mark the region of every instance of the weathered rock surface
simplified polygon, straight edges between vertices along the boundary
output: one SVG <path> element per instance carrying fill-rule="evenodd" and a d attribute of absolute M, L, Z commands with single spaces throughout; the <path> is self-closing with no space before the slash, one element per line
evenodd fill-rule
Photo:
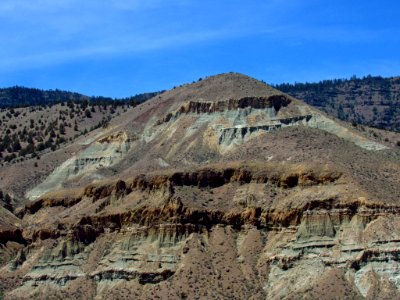
<path fill-rule="evenodd" d="M 29 252 L 17 258 L 18 262 L 3 267 L 4 274 L 22 273 L 23 284 L 8 293 L 11 298 L 43 293 L 48 287 L 65 292 L 78 278 L 96 286 L 97 292 L 114 289 L 116 285 L 127 286 L 134 283 L 138 286 L 137 294 L 150 299 L 153 291 L 157 295 L 158 285 L 177 287 L 173 278 L 178 277 L 188 297 L 202 296 L 213 297 L 248 297 L 258 290 L 258 298 L 279 298 L 297 294 L 307 294 L 320 277 L 329 272 L 341 272 L 348 299 L 354 296 L 365 297 L 374 290 L 374 285 L 388 283 L 385 292 L 399 296 L 398 264 L 400 249 L 400 234 L 396 229 L 400 220 L 399 215 L 400 207 L 382 205 L 363 200 L 342 203 L 335 200 L 308 202 L 301 206 L 286 209 L 254 207 L 246 207 L 241 210 L 225 211 L 189 208 L 173 196 L 160 207 L 141 207 L 114 214 L 99 214 L 82 218 L 78 223 L 58 227 L 59 232 L 50 236 L 37 236 L 31 241 Z M 193 265 L 204 252 L 207 257 L 207 261 L 200 261 L 210 266 L 197 272 L 209 271 L 212 277 L 221 279 L 221 287 L 214 289 L 190 289 L 189 278 L 178 275 L 188 271 L 187 259 Z M 233 278 L 248 287 L 240 292 L 231 286 L 231 290 L 226 290 L 221 276 Z M 93 195 L 81 201 L 97 201 Z M 224 260 L 231 255 L 233 260 L 227 264 Z M 368 279 L 371 273 L 375 279 L 373 283 Z M 288 187 L 288 189 L 303 189 L 304 187 Z M 220 252 L 219 256 L 211 255 Z"/>
<path fill-rule="evenodd" d="M 30 200 L 7 218 L 0 222 L 0 287 L 7 299 L 58 298 L 71 299 L 391 299 L 400 298 L 400 152 L 377 141 L 369 139 L 346 124 L 329 118 L 320 112 L 259 82 L 238 74 L 225 74 L 171 90 L 136 108 L 131 116 L 108 131 L 91 137 L 83 149 L 61 165 L 43 182 L 26 192 Z"/>
<path fill-rule="evenodd" d="M 129 149 L 129 142 L 126 133 L 118 132 L 117 134 L 101 138 L 92 144 L 82 152 L 66 161 L 49 175 L 46 180 L 31 190 L 27 192 L 26 196 L 31 200 L 37 199 L 38 198 L 47 192 L 61 187 L 65 182 L 87 174 L 95 178 L 95 173 L 98 169 L 110 167 L 121 161 L 126 153 Z"/>

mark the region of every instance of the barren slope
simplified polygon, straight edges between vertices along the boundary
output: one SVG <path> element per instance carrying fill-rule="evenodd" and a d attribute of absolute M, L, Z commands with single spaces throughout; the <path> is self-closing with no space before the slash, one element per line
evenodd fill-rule
<path fill-rule="evenodd" d="M 330 118 L 321 112 L 262 83 L 243 75 L 231 73 L 207 78 L 194 84 L 181 86 L 158 96 L 114 120 L 107 129 L 95 131 L 64 150 L 72 156 L 59 162 L 57 168 L 39 182 L 21 189 L 27 198 L 27 204 L 16 211 L 19 218 L 8 221 L 18 232 L 0 241 L 10 256 L 2 265 L 1 283 L 9 299 L 20 299 L 44 296 L 71 299 L 129 299 L 133 298 L 194 299 L 291 299 L 295 298 L 368 299 L 399 297 L 400 195 L 400 155 L 398 150 L 379 140 L 374 140 L 344 123 Z"/>

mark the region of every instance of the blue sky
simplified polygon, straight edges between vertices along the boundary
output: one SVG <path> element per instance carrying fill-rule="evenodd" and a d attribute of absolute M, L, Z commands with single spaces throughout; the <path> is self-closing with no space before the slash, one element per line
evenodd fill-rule
<path fill-rule="evenodd" d="M 374 1 L 259 0 L 163 0 L 0 0 L 0 87 L 20 85 L 45 89 L 62 89 L 75 91 L 90 95 L 121 97 L 143 92 L 165 89 L 209 75 L 231 71 L 240 72 L 271 83 L 316 81 L 324 79 L 369 75 L 400 76 L 400 3 L 396 1 Z"/>

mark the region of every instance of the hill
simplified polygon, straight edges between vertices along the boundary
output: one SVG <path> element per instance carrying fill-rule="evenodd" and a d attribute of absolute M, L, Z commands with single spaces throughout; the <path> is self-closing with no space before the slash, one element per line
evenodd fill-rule
<path fill-rule="evenodd" d="M 114 99 L 102 97 L 90 97 L 75 93 L 62 91 L 47 91 L 18 87 L 14 87 L 0 90 L 0 116 L 0 124 L 2 129 L 0 133 L 0 161 L 11 162 L 22 160 L 28 155 L 36 157 L 41 151 L 50 149 L 53 151 L 62 144 L 66 142 L 71 142 L 77 137 L 82 134 L 108 124 L 111 118 L 160 93 L 158 92 L 141 94 L 123 99 Z"/>
<path fill-rule="evenodd" d="M 346 121 L 387 130 L 400 131 L 400 77 L 387 78 L 368 76 L 367 77 L 359 78 L 354 77 L 348 80 L 343 79 L 326 80 L 316 83 L 279 84 L 274 87 L 322 110 L 333 116 Z"/>
<path fill-rule="evenodd" d="M 42 154 L 37 168 L 32 158 L 0 168 L 0 188 L 13 197 L 14 214 L 4 208 L 0 209 L 0 258 L 0 287 L 7 299 L 49 298 L 82 299 L 291 299 L 301 297 L 305 299 L 395 299 L 400 297 L 398 280 L 400 233 L 399 229 L 400 197 L 400 149 L 391 143 L 340 120 L 257 80 L 241 74 L 231 73 L 213 76 L 169 90 L 111 119 L 108 125 L 82 135 L 63 147 Z M 397 140 L 400 134 L 392 133 Z"/>
<path fill-rule="evenodd" d="M 89 102 L 95 105 L 113 104 L 113 102 L 117 102 L 121 104 L 138 103 L 145 101 L 158 94 L 158 92 L 138 94 L 134 96 L 120 99 L 115 99 L 108 97 L 88 96 L 73 92 L 57 90 L 44 90 L 16 86 L 14 87 L 0 89 L 0 108 L 13 108 L 33 106 L 40 106 L 51 105 L 63 102 Z"/>
<path fill-rule="evenodd" d="M 89 103 L 88 101 L 76 102 L 69 101 L 68 103 L 55 104 L 50 106 L 34 106 L 26 108 L 18 108 L 4 109 L 0 110 L 0 124 L 2 129 L 0 132 L 0 161 L 15 163 L 23 160 L 28 157 L 36 157 L 38 160 L 42 151 L 53 151 L 58 148 L 63 147 L 65 143 L 71 142 L 78 137 L 83 134 L 100 127 L 106 126 L 113 117 L 127 111 L 136 105 L 136 103 L 130 104 L 119 102 L 101 105 L 97 105 L 93 102 Z"/>

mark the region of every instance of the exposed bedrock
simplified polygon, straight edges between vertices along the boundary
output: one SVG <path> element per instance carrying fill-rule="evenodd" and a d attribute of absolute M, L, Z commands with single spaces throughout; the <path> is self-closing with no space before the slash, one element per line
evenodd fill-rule
<path fill-rule="evenodd" d="M 172 173 L 160 174 L 139 175 L 125 181 L 120 180 L 110 185 L 101 186 L 91 185 L 86 188 L 83 195 L 89 197 L 95 196 L 96 199 L 114 194 L 127 194 L 134 190 L 147 190 L 151 191 L 166 188 L 173 192 L 173 187 L 186 186 L 193 186 L 201 188 L 216 188 L 231 183 L 247 184 L 250 183 L 269 183 L 278 187 L 291 188 L 298 186 L 309 186 L 321 184 L 328 184 L 337 181 L 342 175 L 340 171 L 324 169 L 320 167 L 312 169 L 301 165 L 286 167 L 275 168 L 275 166 L 249 165 L 249 166 L 217 168 L 205 168 L 192 171 L 180 171 Z"/>
<path fill-rule="evenodd" d="M 319 129 L 354 143 L 360 147 L 369 150 L 380 150 L 387 149 L 387 146 L 368 139 L 361 135 L 352 131 L 332 120 L 319 113 L 313 114 L 304 114 L 297 116 L 286 118 L 274 118 L 266 121 L 266 123 L 249 126 L 250 125 L 243 125 L 232 127 L 223 128 L 219 130 L 218 144 L 227 147 L 233 144 L 240 144 L 252 137 L 254 133 L 261 132 L 270 132 L 287 127 L 298 126 L 307 126 L 313 128 Z"/>
<path fill-rule="evenodd" d="M 249 107 L 257 109 L 274 108 L 277 112 L 283 107 L 288 105 L 292 101 L 284 95 L 275 95 L 268 97 L 247 97 L 239 99 L 232 99 L 225 101 L 209 102 L 195 101 L 191 101 L 181 107 L 179 110 L 180 113 L 208 113 L 221 112 L 229 110 L 243 109 L 244 108 Z"/>
<path fill-rule="evenodd" d="M 27 241 L 23 238 L 22 231 L 23 230 L 19 229 L 15 228 L 16 229 L 10 229 L 0 230 L 0 244 L 4 244 L 10 241 L 16 242 L 22 244 L 27 244 Z"/>
<path fill-rule="evenodd" d="M 218 142 L 221 145 L 229 146 L 231 144 L 235 142 L 242 142 L 252 134 L 259 131 L 264 131 L 269 132 L 273 131 L 289 126 L 294 126 L 302 124 L 305 125 L 312 119 L 313 115 L 305 115 L 303 116 L 298 116 L 294 117 L 277 119 L 273 121 L 269 124 L 253 126 L 240 126 L 229 128 L 225 128 L 221 129 L 221 130 Z"/>
<path fill-rule="evenodd" d="M 220 113 L 233 110 L 249 108 L 258 109 L 272 109 L 275 116 L 283 106 L 284 107 L 290 104 L 291 100 L 287 97 L 283 95 L 275 95 L 268 97 L 247 97 L 239 99 L 232 99 L 225 101 L 210 102 L 200 101 L 190 101 L 181 106 L 177 111 L 173 113 L 169 113 L 162 119 L 157 122 L 158 126 L 163 123 L 168 122 L 172 119 L 177 119 L 180 115 L 191 114 L 203 114 Z"/>
<path fill-rule="evenodd" d="M 215 130 L 217 139 L 215 142 L 222 147 L 222 151 L 229 149 L 223 149 L 232 145 L 241 144 L 259 132 L 270 132 L 287 127 L 298 126 L 305 126 L 322 130 L 354 143 L 360 147 L 369 150 L 379 150 L 388 149 L 385 145 L 375 142 L 329 118 L 317 111 L 311 110 L 301 105 L 294 103 L 284 95 L 277 95 L 269 97 L 251 97 L 214 102 L 190 101 L 181 106 L 177 111 L 168 113 L 164 118 L 157 121 L 155 125 L 160 125 L 164 123 L 175 122 L 182 116 L 187 115 L 193 115 L 197 117 L 199 124 L 206 123 Z M 194 128 L 188 128 L 189 135 L 193 134 Z M 279 115 L 280 110 L 287 107 L 287 111 Z M 151 139 L 155 138 L 155 135 L 151 135 Z"/>
<path fill-rule="evenodd" d="M 75 156 L 67 160 L 57 168 L 41 183 L 26 193 L 27 198 L 34 201 L 44 194 L 57 188 L 59 188 L 67 181 L 78 177 L 88 175 L 93 176 L 98 169 L 109 167 L 114 165 L 122 160 L 128 151 L 130 146 L 130 141 L 127 134 L 124 132 L 119 132 L 119 133 L 102 138 L 96 141 Z"/>
<path fill-rule="evenodd" d="M 400 235 L 395 228 L 400 222 L 398 215 L 400 208 L 359 201 L 348 203 L 338 203 L 334 200 L 328 201 L 313 201 L 295 209 L 273 210 L 265 210 L 261 208 L 249 208 L 236 212 L 226 212 L 211 210 L 197 210 L 186 207 L 177 199 L 170 199 L 162 207 L 144 207 L 112 215 L 100 215 L 84 217 L 77 223 L 56 238 L 43 241 L 36 240 L 24 261 L 33 265 L 24 276 L 24 284 L 13 292 L 18 294 L 31 288 L 52 283 L 62 287 L 80 279 L 92 281 L 99 287 L 113 286 L 116 282 L 136 282 L 141 285 L 158 284 L 169 280 L 178 272 L 183 272 L 185 265 L 183 261 L 187 255 L 193 255 L 194 248 L 188 244 L 196 235 L 200 237 L 201 250 L 207 253 L 213 253 L 217 246 L 210 241 L 212 235 L 223 229 L 233 241 L 234 248 L 223 251 L 231 251 L 236 258 L 235 262 L 246 275 L 246 264 L 256 271 L 270 298 L 279 298 L 280 293 L 277 287 L 283 283 L 296 282 L 296 274 L 300 273 L 311 282 L 317 279 L 315 271 L 321 275 L 328 270 L 342 270 L 364 297 L 370 291 L 369 287 L 364 284 L 365 278 L 373 271 L 379 282 L 387 277 L 395 286 L 400 287 L 398 272 L 394 271 L 400 263 Z M 258 253 L 253 262 L 246 257 L 246 253 L 240 250 L 250 230 L 264 237 L 261 241 L 264 250 Z M 26 263 L 15 264 L 17 269 L 26 267 Z M 37 250 L 42 249 L 39 257 L 32 248 Z M 46 242 L 46 249 L 39 245 Z M 268 269 L 262 269 L 265 264 L 269 265 Z M 226 239 L 217 243 L 228 243 Z M 297 288 L 303 287 L 300 281 Z"/>
<path fill-rule="evenodd" d="M 128 281 L 133 280 L 137 280 L 141 284 L 155 284 L 160 282 L 166 280 L 174 274 L 172 271 L 166 270 L 159 272 L 153 272 L 141 273 L 136 271 L 114 270 L 107 270 L 102 272 L 94 273 L 91 277 L 97 282 L 105 281 L 124 280 Z"/>
<path fill-rule="evenodd" d="M 78 279 L 82 279 L 95 282 L 98 286 L 118 281 L 136 281 L 139 285 L 154 284 L 164 281 L 173 276 L 180 264 L 182 254 L 185 253 L 185 241 L 190 238 L 191 234 L 198 231 L 194 225 L 164 224 L 148 227 L 138 226 L 132 223 L 112 234 L 105 223 L 104 233 L 90 244 L 84 243 L 77 239 L 76 235 L 71 235 L 47 242 L 45 249 L 42 242 L 38 241 L 35 255 L 30 254 L 22 263 L 13 265 L 14 269 L 22 269 L 28 264 L 33 264 L 23 278 L 23 284 L 13 292 L 17 295 L 37 286 L 50 284 L 62 287 Z M 75 230 L 83 227 L 79 226 Z M 33 261 L 33 256 L 37 257 Z"/>
<path fill-rule="evenodd" d="M 333 183 L 342 177 L 342 173 L 333 169 L 324 169 L 320 167 L 313 168 L 297 165 L 287 167 L 283 166 L 277 168 L 273 165 L 268 166 L 260 165 L 239 166 L 235 166 L 223 168 L 205 168 L 192 171 L 181 171 L 163 174 L 144 174 L 138 175 L 124 181 L 120 180 L 111 183 L 93 184 L 86 187 L 81 194 L 76 196 L 58 197 L 45 196 L 37 200 L 27 204 L 24 209 L 19 212 L 20 217 L 27 213 L 33 214 L 43 208 L 61 206 L 66 208 L 71 207 L 78 203 L 84 198 L 89 198 L 94 202 L 100 199 L 112 196 L 119 198 L 127 195 L 135 191 L 161 191 L 167 195 L 174 195 L 174 187 L 191 186 L 202 188 L 216 188 L 227 184 L 234 183 L 242 185 L 250 183 L 268 183 L 278 188 L 285 188 L 304 187 L 316 185 Z"/>
<path fill-rule="evenodd" d="M 226 278 L 242 276 L 249 289 L 258 291 L 263 298 L 279 299 L 282 294 L 305 293 L 329 272 L 337 272 L 355 296 L 369 297 L 376 286 L 385 286 L 388 279 L 390 293 L 395 293 L 400 286 L 400 235 L 398 231 L 400 207 L 360 199 L 339 200 L 335 197 L 298 202 L 276 207 L 250 206 L 236 206 L 231 209 L 196 208 L 183 203 L 177 192 L 189 185 L 204 193 L 229 185 L 236 187 L 267 184 L 283 191 L 300 191 L 311 188 L 324 189 L 341 184 L 347 177 L 329 166 L 279 165 L 246 165 L 240 164 L 222 167 L 210 167 L 196 170 L 140 175 L 124 180 L 89 185 L 76 197 L 40 199 L 27 205 L 24 212 L 34 217 L 57 207 L 68 209 L 78 205 L 95 205 L 105 203 L 106 207 L 100 212 L 44 228 L 33 227 L 24 229 L 21 235 L 25 237 L 29 246 L 10 264 L 9 269 L 22 274 L 23 282 L 10 291 L 9 295 L 23 298 L 32 291 L 50 286 L 65 290 L 81 280 L 95 287 L 100 295 L 104 289 L 112 289 L 118 284 L 136 284 L 138 289 L 174 284 L 177 273 L 181 279 L 191 262 L 201 253 L 207 276 L 216 276 L 214 280 L 219 282 Z M 144 203 L 140 206 L 117 211 L 108 210 L 113 204 L 104 200 L 111 198 L 122 200 L 138 192 L 149 197 L 160 191 L 164 194 L 161 203 Z M 255 254 L 247 254 L 246 245 L 258 245 Z M 225 260 L 229 261 L 229 274 L 220 266 Z M 368 285 L 370 276 L 376 276 L 376 285 Z M 218 260 L 217 251 L 223 251 L 223 259 Z M 216 234 L 222 235 L 213 241 Z"/>

